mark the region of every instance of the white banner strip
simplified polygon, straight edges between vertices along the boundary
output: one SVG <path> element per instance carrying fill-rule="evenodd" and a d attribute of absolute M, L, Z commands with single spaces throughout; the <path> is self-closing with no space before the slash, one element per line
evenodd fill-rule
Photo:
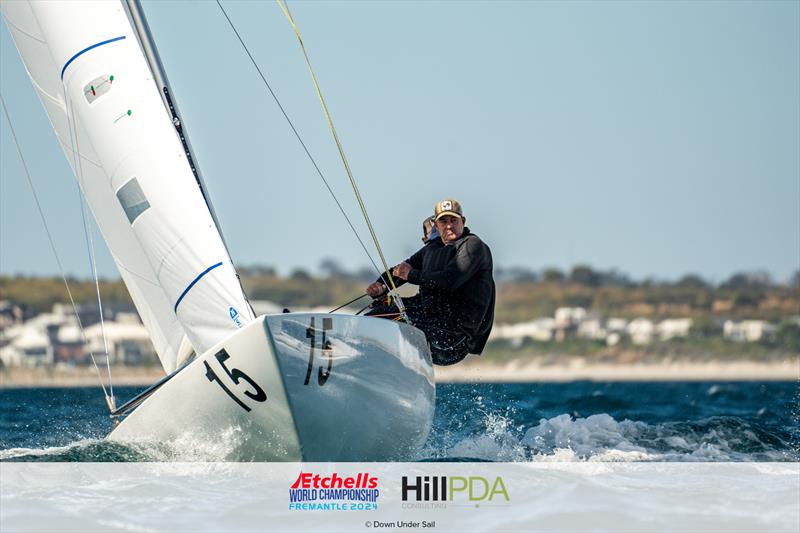
<path fill-rule="evenodd" d="M 398 531 L 601 531 L 746 531 L 797 532 L 800 528 L 800 463 L 287 463 L 176 463 L 0 463 L 0 532 L 111 531 Z"/>

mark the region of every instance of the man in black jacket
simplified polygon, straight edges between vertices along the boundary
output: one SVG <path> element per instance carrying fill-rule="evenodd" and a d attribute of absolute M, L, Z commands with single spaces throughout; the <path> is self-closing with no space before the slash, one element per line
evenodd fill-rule
<path fill-rule="evenodd" d="M 459 362 L 469 353 L 481 354 L 493 325 L 495 297 L 495 285 L 492 275 L 493 263 L 490 249 L 481 239 L 464 226 L 465 220 L 461 206 L 456 200 L 443 200 L 435 205 L 434 223 L 440 237 L 430 242 L 404 262 L 394 267 L 392 274 L 398 286 L 408 282 L 419 286 L 419 295 L 404 299 L 410 321 L 426 334 L 435 365 L 447 365 Z M 366 289 L 369 296 L 377 298 L 387 293 L 385 275 Z M 373 309 L 372 314 L 383 314 L 387 308 Z"/>

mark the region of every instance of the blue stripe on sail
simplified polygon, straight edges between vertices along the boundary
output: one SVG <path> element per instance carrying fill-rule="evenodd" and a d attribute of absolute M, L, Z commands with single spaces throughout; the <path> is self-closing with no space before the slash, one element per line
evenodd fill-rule
<path fill-rule="evenodd" d="M 212 270 L 222 265 L 224 263 L 220 262 L 209 267 L 204 271 L 197 276 L 186 288 L 182 293 L 176 302 L 174 308 L 174 312 L 177 313 L 178 306 L 182 300 L 186 295 L 199 280 L 208 273 Z"/>
<path fill-rule="evenodd" d="M 95 48 L 114 42 L 125 39 L 125 36 L 120 36 L 97 43 L 86 48 L 80 51 L 71 57 L 65 64 L 62 69 L 61 74 L 61 79 L 63 80 L 64 73 L 68 66 L 76 59 L 83 54 Z"/>

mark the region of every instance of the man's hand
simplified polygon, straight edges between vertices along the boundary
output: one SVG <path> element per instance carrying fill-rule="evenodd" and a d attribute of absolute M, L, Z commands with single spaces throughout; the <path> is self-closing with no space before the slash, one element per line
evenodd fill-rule
<path fill-rule="evenodd" d="M 408 281 L 408 276 L 412 268 L 410 264 L 405 261 L 394 268 L 393 273 L 394 276 L 405 281 Z"/>
<path fill-rule="evenodd" d="M 375 298 L 379 297 L 385 293 L 386 289 L 385 285 L 377 281 L 369 285 L 366 290 L 367 295 L 371 297 L 371 298 Z"/>

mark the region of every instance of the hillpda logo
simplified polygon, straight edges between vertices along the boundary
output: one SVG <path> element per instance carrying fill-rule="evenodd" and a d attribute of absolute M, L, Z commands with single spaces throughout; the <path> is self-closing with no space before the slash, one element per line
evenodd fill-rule
<path fill-rule="evenodd" d="M 328 475 L 321 475 L 302 471 L 289 490 L 289 510 L 322 511 L 377 510 L 380 491 L 378 487 L 378 478 L 366 473 L 359 473 L 354 476 L 341 477 L 336 473 Z"/>
<path fill-rule="evenodd" d="M 446 508 L 448 502 L 463 504 L 496 503 L 506 503 L 510 501 L 509 494 L 502 477 L 498 476 L 493 479 L 479 476 L 418 476 L 414 477 L 402 476 L 402 502 L 412 501 L 421 503 L 403 503 L 403 508 Z"/>

